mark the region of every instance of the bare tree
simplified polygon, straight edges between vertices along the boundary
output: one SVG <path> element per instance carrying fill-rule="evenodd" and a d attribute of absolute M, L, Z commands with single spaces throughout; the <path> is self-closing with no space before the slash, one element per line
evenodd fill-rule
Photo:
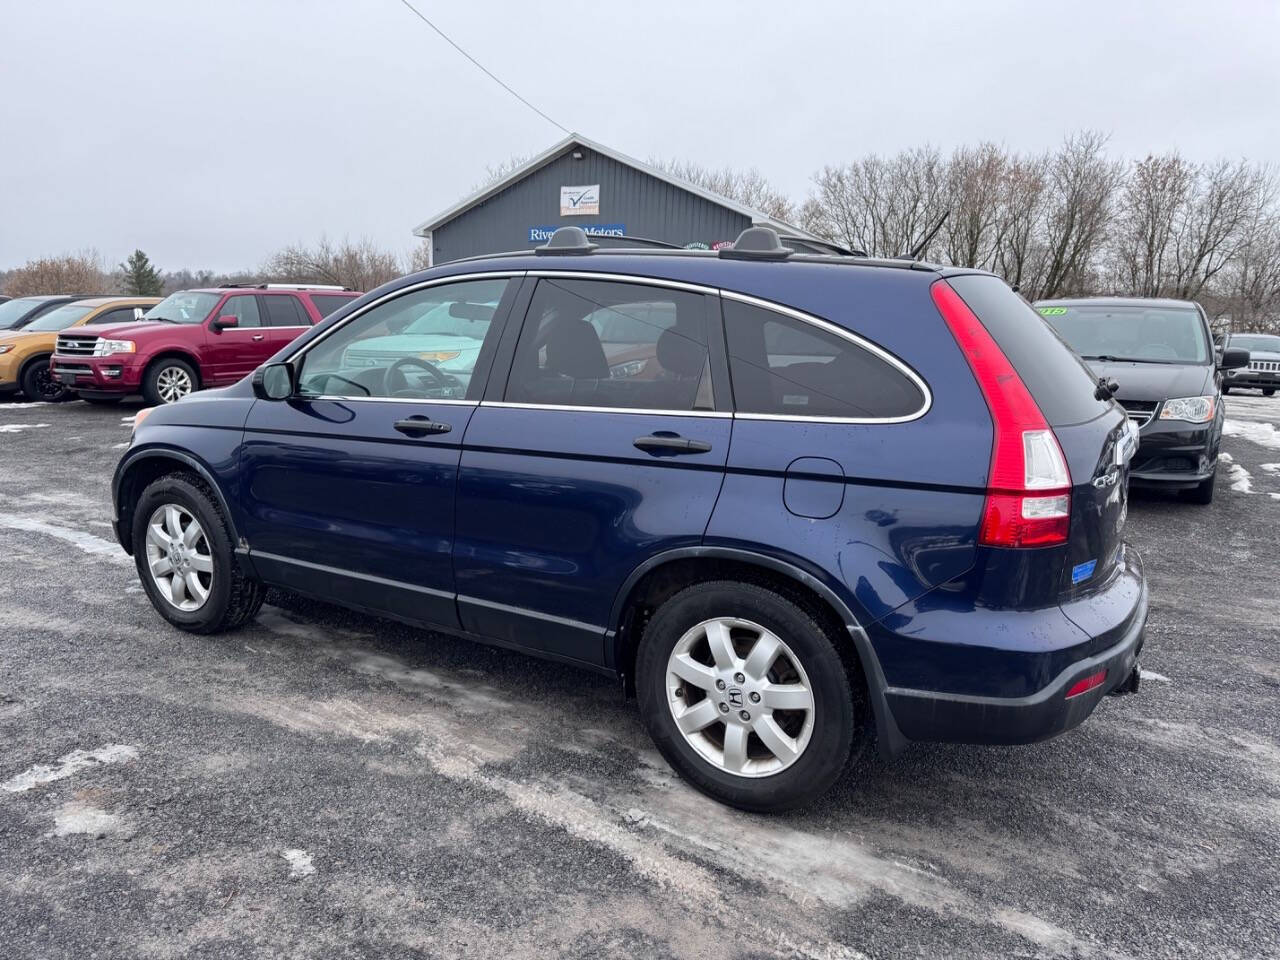
<path fill-rule="evenodd" d="M 1169 294 L 1174 266 L 1173 246 L 1176 226 L 1194 192 L 1197 173 L 1195 168 L 1175 152 L 1160 156 L 1150 155 L 1133 166 L 1120 193 L 1111 252 L 1110 274 L 1113 288 L 1133 295 L 1155 297 Z"/>
<path fill-rule="evenodd" d="M 474 184 L 471 192 L 476 193 L 506 178 L 528 162 L 531 157 L 517 154 L 497 164 L 486 165 L 484 175 L 481 180 Z"/>
<path fill-rule="evenodd" d="M 1042 222 L 1047 193 L 1049 158 L 1046 153 L 1029 157 L 1015 156 L 1009 160 L 1002 183 L 1000 240 L 996 251 L 994 267 L 1015 289 L 1034 288 L 1038 281 L 1034 253 L 1039 239 L 1038 230 Z"/>
<path fill-rule="evenodd" d="M 657 160 L 650 158 L 651 165 L 670 175 L 762 212 L 775 219 L 790 222 L 796 215 L 795 205 L 788 197 L 772 185 L 757 168 L 741 170 L 726 166 L 720 169 L 711 169 L 689 160 Z"/>
<path fill-rule="evenodd" d="M 10 272 L 5 282 L 4 293 L 14 297 L 44 294 L 105 294 L 114 292 L 115 284 L 104 268 L 103 260 L 96 250 L 90 250 L 31 260 Z"/>
<path fill-rule="evenodd" d="M 402 275 L 401 263 L 395 254 L 377 248 L 369 238 L 363 238 L 354 242 L 347 239 L 336 245 L 324 237 L 314 246 L 295 245 L 284 248 L 269 258 L 263 268 L 263 274 L 272 281 L 279 282 L 333 284 L 364 291 L 371 290 L 390 280 Z"/>
<path fill-rule="evenodd" d="M 1245 240 L 1245 229 L 1254 214 L 1265 177 L 1261 171 L 1243 161 L 1235 163 L 1220 161 L 1199 171 L 1193 196 L 1184 204 L 1174 227 L 1174 263 L 1172 295 L 1180 299 L 1195 299 L 1219 272 L 1232 260 Z"/>
<path fill-rule="evenodd" d="M 961 147 L 954 151 L 946 166 L 944 207 L 950 212 L 940 235 L 945 258 L 952 264 L 973 267 L 989 267 L 997 257 L 1009 224 L 1006 212 L 1006 181 L 1009 174 L 1010 159 L 1002 149 L 991 143 L 983 143 L 975 148 Z"/>
<path fill-rule="evenodd" d="M 1238 247 L 1233 261 L 1222 271 L 1222 310 L 1231 314 L 1233 329 L 1280 332 L 1280 209 L 1276 208 L 1280 195 L 1280 185 L 1273 170 L 1262 168 L 1256 182 L 1257 190 L 1251 214 L 1242 231 L 1243 241 Z"/>

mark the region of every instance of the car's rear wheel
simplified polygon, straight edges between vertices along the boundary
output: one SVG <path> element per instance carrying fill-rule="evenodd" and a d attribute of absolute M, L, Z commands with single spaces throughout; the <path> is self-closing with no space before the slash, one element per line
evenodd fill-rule
<path fill-rule="evenodd" d="M 1230 394 L 1231 390 L 1230 386 L 1226 384 L 1223 384 L 1220 389 L 1221 394 L 1225 396 L 1226 395 Z"/>
<path fill-rule="evenodd" d="M 70 398 L 71 394 L 64 385 L 54 378 L 47 357 L 30 362 L 25 369 L 21 378 L 21 389 L 29 401 L 60 402 Z"/>
<path fill-rule="evenodd" d="M 231 532 L 211 490 L 203 480 L 189 474 L 176 473 L 161 477 L 146 487 L 133 509 L 132 539 L 135 562 L 143 587 L 156 610 L 172 624 L 190 632 L 211 633 L 239 627 L 256 615 L 266 593 L 261 583 L 243 574 L 234 556 Z"/>
<path fill-rule="evenodd" d="M 175 358 L 168 358 L 158 361 L 149 368 L 144 379 L 143 390 L 144 396 L 149 403 L 157 405 L 177 402 L 198 389 L 197 373 L 189 363 Z"/>
<path fill-rule="evenodd" d="M 748 810 L 766 812 L 799 806 L 822 794 L 838 779 L 850 760 L 856 741 L 867 738 L 860 682 L 851 683 L 849 669 L 825 627 L 811 613 L 776 592 L 748 583 L 720 581 L 691 586 L 671 597 L 657 610 L 645 629 L 637 659 L 637 691 L 644 721 L 660 752 L 687 780 L 715 799 Z"/>
<path fill-rule="evenodd" d="M 1269 397 L 1274 396 L 1276 392 L 1276 388 L 1263 388 L 1262 392 L 1264 396 Z"/>

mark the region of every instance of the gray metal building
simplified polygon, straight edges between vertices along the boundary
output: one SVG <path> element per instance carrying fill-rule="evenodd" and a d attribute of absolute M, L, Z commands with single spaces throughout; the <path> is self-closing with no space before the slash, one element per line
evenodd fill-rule
<path fill-rule="evenodd" d="M 491 252 L 530 249 L 544 243 L 554 229 L 568 224 L 582 227 L 590 234 L 605 237 L 640 237 L 681 246 L 702 245 L 712 248 L 731 241 L 752 224 L 777 228 L 790 245 L 806 249 L 830 250 L 830 246 L 799 228 L 666 173 L 574 133 L 506 176 L 416 227 L 413 234 L 428 240 L 433 264 Z"/>

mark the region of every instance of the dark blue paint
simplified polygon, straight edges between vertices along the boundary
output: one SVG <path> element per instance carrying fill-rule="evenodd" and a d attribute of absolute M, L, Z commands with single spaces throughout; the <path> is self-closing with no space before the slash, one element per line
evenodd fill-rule
<path fill-rule="evenodd" d="M 560 269 L 669 279 L 736 291 L 797 308 L 853 330 L 910 363 L 933 391 L 927 414 L 903 424 L 839 424 L 688 415 L 518 408 L 498 405 L 529 282 L 511 319 L 495 318 L 494 368 L 471 385 L 481 405 L 345 401 L 255 401 L 248 381 L 158 410 L 143 424 L 117 472 L 116 491 L 137 495 L 127 479 L 146 457 L 180 454 L 201 465 L 225 499 L 235 532 L 260 576 L 270 583 L 608 671 L 625 669 L 625 592 L 654 565 L 711 554 L 755 563 L 815 588 L 850 627 L 881 727 L 897 743 L 891 709 L 907 719 L 911 737 L 1030 740 L 1080 721 L 1094 701 L 1045 717 L 1040 703 L 1034 728 L 942 727 L 950 697 L 971 698 L 960 712 L 969 724 L 979 697 L 1046 699 L 1088 657 L 1130 664 L 1146 617 L 1146 590 L 1140 563 L 1119 541 L 1125 482 L 1115 474 L 1114 444 L 1125 418 L 1115 409 L 1095 421 L 1056 429 L 1073 479 L 1071 540 L 1066 546 L 1016 551 L 980 547 L 976 541 L 994 432 L 983 397 L 928 294 L 939 273 L 917 267 L 723 260 L 713 256 L 608 255 L 558 258 L 522 256 L 448 265 L 387 285 L 344 308 L 297 341 L 305 343 L 371 300 L 423 279 L 481 272 Z M 660 431 L 707 442 L 711 452 L 673 457 L 636 449 L 635 438 Z M 450 433 L 411 440 L 391 424 L 413 414 L 449 423 Z M 721 342 L 712 343 L 717 404 L 728 410 Z M 117 504 L 125 527 L 131 506 L 127 496 Z M 1077 583 L 1076 571 L 1090 562 L 1091 575 Z"/>

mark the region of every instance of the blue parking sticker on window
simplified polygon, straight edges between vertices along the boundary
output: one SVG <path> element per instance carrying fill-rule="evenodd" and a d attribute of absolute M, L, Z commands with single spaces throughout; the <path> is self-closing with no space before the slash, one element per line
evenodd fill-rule
<path fill-rule="evenodd" d="M 1097 561 L 1095 560 L 1088 561 L 1074 566 L 1072 570 L 1072 583 L 1075 584 L 1087 579 L 1093 574 Z"/>

